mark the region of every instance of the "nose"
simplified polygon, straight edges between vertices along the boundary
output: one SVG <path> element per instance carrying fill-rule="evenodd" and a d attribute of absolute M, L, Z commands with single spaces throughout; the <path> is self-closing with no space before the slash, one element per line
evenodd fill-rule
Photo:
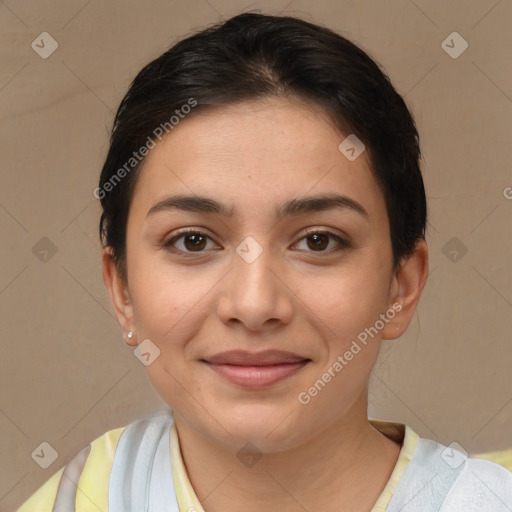
<path fill-rule="evenodd" d="M 223 280 L 223 287 L 217 305 L 217 313 L 220 320 L 227 324 L 242 323 L 249 331 L 264 331 L 277 328 L 290 322 L 293 312 L 293 293 L 286 281 L 286 277 L 279 263 L 268 248 L 264 248 L 253 240 L 248 246 L 240 245 L 238 252 L 234 253 L 231 271 L 226 276 Z M 253 260 L 256 248 L 262 252 Z"/>

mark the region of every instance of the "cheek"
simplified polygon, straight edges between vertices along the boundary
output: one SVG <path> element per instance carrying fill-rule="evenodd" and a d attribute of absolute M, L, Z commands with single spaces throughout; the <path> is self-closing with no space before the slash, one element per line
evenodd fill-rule
<path fill-rule="evenodd" d="M 338 343 L 344 343 L 373 323 L 386 308 L 387 304 L 387 276 L 378 270 L 378 264 L 370 262 L 364 266 L 360 260 L 360 264 L 337 269 L 319 276 L 300 276 L 296 283 L 301 299 L 321 322 L 321 331 L 327 333 L 330 339 L 338 340 Z"/>
<path fill-rule="evenodd" d="M 385 278 L 369 268 L 361 270 L 345 270 L 334 273 L 328 278 L 314 280 L 318 286 L 303 289 L 303 301 L 315 314 L 310 314 L 314 331 L 320 334 L 325 349 L 319 352 L 318 366 L 313 378 L 304 383 L 302 391 L 313 397 L 311 411 L 315 411 L 327 421 L 334 420 L 341 411 L 345 411 L 358 399 L 365 388 L 378 356 L 380 335 L 369 330 L 386 310 Z M 319 380 L 328 383 L 323 387 Z M 302 283 L 311 284 L 302 278 Z M 338 407 L 331 407 L 334 402 Z"/>
<path fill-rule="evenodd" d="M 167 365 L 176 366 L 180 360 L 187 357 L 188 342 L 200 331 L 207 318 L 213 314 L 212 298 L 215 291 L 215 284 L 220 285 L 219 280 L 222 276 L 208 268 L 199 266 L 181 267 L 167 263 L 160 257 L 135 257 L 129 281 L 133 299 L 135 323 L 139 334 L 155 343 L 165 357 Z"/>

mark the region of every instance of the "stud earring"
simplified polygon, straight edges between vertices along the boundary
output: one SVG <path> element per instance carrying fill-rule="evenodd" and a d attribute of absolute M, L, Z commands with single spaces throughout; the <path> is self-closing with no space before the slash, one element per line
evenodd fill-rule
<path fill-rule="evenodd" d="M 130 330 L 127 334 L 127 338 L 132 339 L 133 337 L 133 332 L 131 331 Z"/>

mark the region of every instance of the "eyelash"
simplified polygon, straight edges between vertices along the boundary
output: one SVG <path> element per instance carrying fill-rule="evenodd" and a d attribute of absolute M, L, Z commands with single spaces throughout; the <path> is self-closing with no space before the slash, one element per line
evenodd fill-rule
<path fill-rule="evenodd" d="M 196 234 L 211 240 L 211 237 L 205 233 L 193 228 L 188 228 L 180 231 L 161 245 L 168 251 L 174 253 L 180 253 L 186 255 L 186 257 L 193 256 L 205 252 L 205 250 L 197 251 L 186 251 L 178 250 L 172 246 L 181 238 L 188 234 Z M 311 229 L 304 234 L 299 240 L 299 242 L 314 234 L 326 235 L 338 242 L 339 246 L 335 249 L 316 251 L 311 250 L 306 252 L 322 254 L 329 254 L 344 249 L 350 248 L 351 244 L 346 240 L 334 233 L 329 231 Z"/>

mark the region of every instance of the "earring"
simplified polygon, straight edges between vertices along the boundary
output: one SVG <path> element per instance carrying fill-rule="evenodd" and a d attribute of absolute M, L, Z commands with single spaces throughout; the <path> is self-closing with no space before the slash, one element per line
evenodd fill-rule
<path fill-rule="evenodd" d="M 127 338 L 130 339 L 134 338 L 133 337 L 133 332 L 131 331 L 130 330 L 127 334 Z"/>

